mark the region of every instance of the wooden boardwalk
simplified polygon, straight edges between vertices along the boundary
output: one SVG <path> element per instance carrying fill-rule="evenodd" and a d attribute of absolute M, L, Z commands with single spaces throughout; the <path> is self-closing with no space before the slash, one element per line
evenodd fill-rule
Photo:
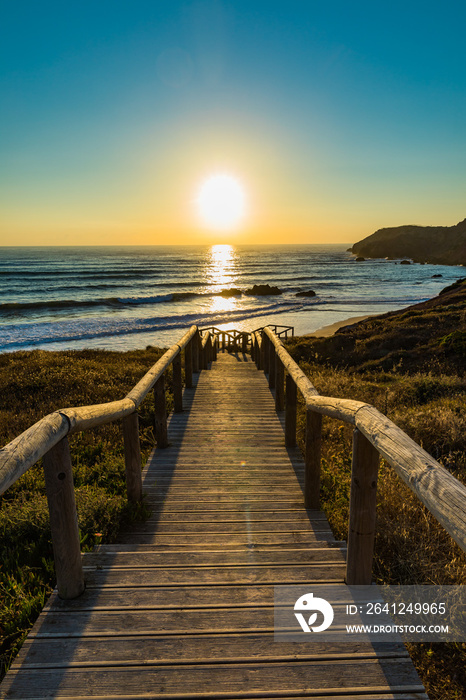
<path fill-rule="evenodd" d="M 344 698 L 348 700 L 417 700 L 428 699 L 403 645 L 372 645 L 360 642 L 340 644 L 273 642 L 274 584 L 344 582 L 345 545 L 335 541 L 323 512 L 304 510 L 301 485 L 304 465 L 299 450 L 285 450 L 282 426 L 264 375 L 258 371 L 249 356 L 220 353 L 211 370 L 201 372 L 193 388 L 184 390 L 185 411 L 171 416 L 168 448 L 154 451 L 145 469 L 144 488 L 153 511 L 149 520 L 126 533 L 121 544 L 101 546 L 84 557 L 86 592 L 75 600 L 63 601 L 53 594 L 1 686 L 0 697 L 13 698 L 267 698 Z"/>

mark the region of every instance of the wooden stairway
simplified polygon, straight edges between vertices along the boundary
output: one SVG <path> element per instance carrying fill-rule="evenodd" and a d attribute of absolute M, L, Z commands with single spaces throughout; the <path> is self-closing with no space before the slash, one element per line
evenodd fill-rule
<path fill-rule="evenodd" d="M 332 643 L 297 644 L 273 641 L 274 584 L 343 583 L 345 570 L 345 546 L 335 541 L 323 512 L 304 510 L 301 485 L 304 465 L 299 451 L 284 448 L 283 430 L 266 380 L 247 355 L 223 353 L 208 371 L 201 372 L 193 388 L 184 390 L 184 412 L 172 415 L 169 426 L 170 447 L 154 451 L 145 468 L 144 487 L 153 515 L 127 532 L 119 545 L 104 545 L 84 557 L 86 591 L 76 600 L 62 601 L 54 592 L 0 688 L 0 697 L 11 698 L 262 698 L 344 698 L 348 700 L 420 700 L 428 698 L 402 644 Z"/>

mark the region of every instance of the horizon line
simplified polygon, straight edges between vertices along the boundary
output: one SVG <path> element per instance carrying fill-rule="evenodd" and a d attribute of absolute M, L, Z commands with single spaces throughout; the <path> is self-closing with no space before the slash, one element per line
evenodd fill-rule
<path fill-rule="evenodd" d="M 291 243 L 286 243 L 196 243 L 150 244 L 62 244 L 40 245 L 23 244 L 15 245 L 0 245 L 0 249 L 25 248 L 144 248 L 151 247 L 155 248 L 170 247 L 210 247 L 218 245 L 225 245 L 233 247 L 245 247 L 249 246 L 260 247 L 313 246 L 351 246 L 355 244 L 351 243 L 336 243 L 332 242 L 326 243 Z"/>

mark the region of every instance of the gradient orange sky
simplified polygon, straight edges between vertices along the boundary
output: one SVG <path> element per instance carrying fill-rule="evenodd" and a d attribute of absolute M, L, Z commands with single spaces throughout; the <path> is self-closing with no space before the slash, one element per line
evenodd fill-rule
<path fill-rule="evenodd" d="M 353 243 L 381 227 L 405 224 L 453 225 L 465 217 L 466 136 L 464 127 L 466 68 L 463 30 L 466 10 L 456 2 L 454 22 L 446 4 L 431 16 L 422 3 L 392 3 L 387 11 L 373 1 L 350 3 L 340 0 L 327 7 L 318 2 L 226 1 L 117 3 L 107 0 L 64 3 L 46 0 L 23 11 L 21 2 L 3 5 L 0 31 L 2 115 L 0 194 L 0 245 L 89 245 L 235 243 Z M 243 184 L 248 208 L 241 225 L 229 231 L 212 231 L 200 219 L 194 202 L 202 182 L 216 172 L 229 173 Z"/>

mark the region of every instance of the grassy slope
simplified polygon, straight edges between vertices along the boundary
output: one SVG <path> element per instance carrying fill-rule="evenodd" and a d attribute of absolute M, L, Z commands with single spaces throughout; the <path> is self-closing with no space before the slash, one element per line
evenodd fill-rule
<path fill-rule="evenodd" d="M 466 484 L 466 414 L 465 410 L 466 280 L 432 300 L 403 311 L 387 314 L 341 330 L 333 337 L 324 339 L 294 338 L 288 342 L 288 348 L 321 394 L 357 399 L 371 403 L 388 416 L 462 481 Z M 388 465 L 382 462 L 379 475 L 378 496 L 378 516 L 374 574 L 377 582 L 395 584 L 466 584 L 466 557 L 413 494 L 399 479 Z M 323 442 L 322 504 L 337 538 L 346 539 L 351 462 L 351 428 L 327 419 L 324 423 Z M 458 644 L 419 644 L 410 646 L 410 652 L 432 700 L 456 700 L 466 698 L 466 646 Z M 299 421 L 301 443 L 304 438 L 304 412 L 301 406 Z"/>
<path fill-rule="evenodd" d="M 296 338 L 290 343 L 295 359 L 316 359 L 320 362 L 331 362 L 333 366 L 351 368 L 358 371 L 390 370 L 407 371 L 429 371 L 440 367 L 450 373 L 464 370 L 466 362 L 466 278 L 446 288 L 438 297 L 403 310 L 374 317 L 353 325 L 341 328 L 333 337 L 316 339 Z"/>
<path fill-rule="evenodd" d="M 67 352 L 22 352 L 0 355 L 0 394 L 3 398 L 0 413 L 0 444 L 4 445 L 43 416 L 59 408 L 105 402 L 122 398 L 161 355 L 163 351 L 152 349 L 123 353 L 97 351 Z M 53 560 L 43 475 L 40 463 L 31 469 L 8 490 L 0 500 L 0 679 L 41 609 L 54 584 Z M 75 435 L 70 440 L 82 547 L 85 551 L 97 543 L 115 541 L 120 527 L 130 519 L 141 515 L 141 509 L 129 509 L 126 503 L 122 433 L 119 424 L 109 424 L 98 429 Z M 140 414 L 141 448 L 146 457 L 154 441 L 150 415 L 151 398 L 143 404 Z"/>

